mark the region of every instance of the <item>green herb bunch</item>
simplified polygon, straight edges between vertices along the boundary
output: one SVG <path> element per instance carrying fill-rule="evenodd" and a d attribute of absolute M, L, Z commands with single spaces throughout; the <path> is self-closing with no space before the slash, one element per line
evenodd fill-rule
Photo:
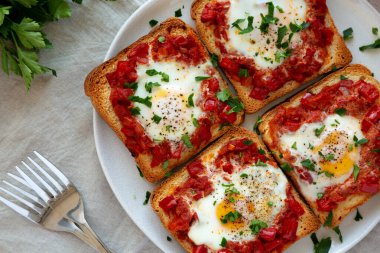
<path fill-rule="evenodd" d="M 45 48 L 51 48 L 52 44 L 47 38 L 42 29 L 44 24 L 51 21 L 56 21 L 62 18 L 67 18 L 71 16 L 71 9 L 66 0 L 0 0 L 0 43 L 2 67 L 3 71 L 9 75 L 10 72 L 23 77 L 26 89 L 29 89 L 34 75 L 51 71 L 53 75 L 56 75 L 55 70 L 42 65 L 38 61 L 38 50 Z M 82 0 L 71 0 L 81 5 Z"/>

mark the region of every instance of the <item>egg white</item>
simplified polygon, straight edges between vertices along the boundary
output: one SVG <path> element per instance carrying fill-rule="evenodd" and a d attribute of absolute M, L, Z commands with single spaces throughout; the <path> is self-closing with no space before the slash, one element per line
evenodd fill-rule
<path fill-rule="evenodd" d="M 292 156 L 296 157 L 295 166 L 303 167 L 301 163 L 303 160 L 308 159 L 315 161 L 315 171 L 309 171 L 313 179 L 314 183 L 310 184 L 301 179 L 297 179 L 301 187 L 302 192 L 306 199 L 313 201 L 317 199 L 317 193 L 323 193 L 326 187 L 342 183 L 348 179 L 352 174 L 353 170 L 353 166 L 350 168 L 346 168 L 345 174 L 338 170 L 333 177 L 327 177 L 325 173 L 320 174 L 324 160 L 318 152 L 319 151 L 323 154 L 333 154 L 337 163 L 339 163 L 339 159 L 349 152 L 347 156 L 356 164 L 360 161 L 360 147 L 354 147 L 354 135 L 359 139 L 364 138 L 360 125 L 360 121 L 356 118 L 349 116 L 340 116 L 336 114 L 327 116 L 323 122 L 311 123 L 303 124 L 297 131 L 282 135 L 280 139 L 280 144 L 283 150 L 289 150 Z M 326 140 L 332 135 L 339 135 L 336 143 L 327 145 Z M 325 128 L 319 137 L 316 137 L 315 130 L 320 128 L 325 124 Z M 296 149 L 291 147 L 296 143 Z M 309 147 L 314 145 L 314 150 Z"/>
<path fill-rule="evenodd" d="M 278 24 L 271 24 L 269 27 L 268 33 L 265 34 L 261 32 L 259 28 L 262 20 L 260 14 L 266 15 L 268 12 L 267 1 L 257 0 L 231 0 L 231 6 L 227 14 L 228 19 L 228 23 L 230 26 L 228 33 L 229 41 L 225 43 L 226 49 L 230 52 L 236 51 L 247 57 L 254 58 L 256 66 L 263 68 L 274 68 L 280 65 L 283 60 L 279 62 L 275 62 L 275 54 L 278 50 L 276 46 L 278 26 L 287 26 L 289 29 L 289 24 L 291 23 L 302 24 L 306 19 L 307 6 L 304 0 L 276 0 L 272 1 L 275 7 L 278 6 L 284 10 L 284 13 L 280 13 L 276 7 L 273 15 L 279 19 Z M 238 25 L 243 29 L 248 25 L 247 16 L 254 16 L 253 25 L 254 28 L 252 32 L 245 34 L 239 34 L 239 30 L 234 27 L 230 25 L 238 19 L 247 19 Z M 295 33 L 291 41 L 291 47 L 301 42 L 301 40 L 299 33 Z M 283 43 L 287 40 L 288 36 L 283 39 Z"/>
<path fill-rule="evenodd" d="M 249 227 L 250 222 L 256 219 L 265 222 L 271 227 L 273 220 L 285 205 L 287 180 L 281 170 L 270 165 L 265 167 L 252 165 L 237 173 L 234 173 L 231 177 L 231 181 L 226 181 L 221 174 L 216 174 L 212 179 L 214 190 L 210 195 L 197 201 L 192 203 L 191 208 L 197 213 L 199 220 L 193 223 L 188 234 L 189 238 L 197 245 L 203 244 L 214 250 L 221 249 L 220 243 L 223 237 L 230 241 L 238 241 L 251 240 L 255 238 Z M 225 193 L 226 187 L 222 185 L 232 184 L 241 194 L 234 196 L 236 201 L 233 206 L 242 216 L 243 225 L 238 228 L 232 229 L 221 222 L 217 215 L 218 211 L 225 211 L 219 209 L 222 202 L 227 198 Z M 249 211 L 248 204 L 253 207 L 255 211 Z M 247 174 L 248 178 L 242 178 L 241 174 Z M 268 202 L 273 202 L 272 206 L 268 206 Z"/>
<path fill-rule="evenodd" d="M 193 118 L 198 119 L 202 116 L 202 110 L 195 104 L 200 96 L 200 82 L 195 81 L 195 77 L 200 76 L 208 76 L 206 71 L 212 66 L 210 61 L 196 67 L 186 65 L 182 63 L 172 61 L 162 62 L 154 62 L 151 58 L 149 65 L 137 65 L 138 83 L 138 87 L 134 95 L 144 98 L 150 96 L 152 104 L 151 108 L 139 103 L 134 104 L 140 108 L 140 114 L 136 116 L 138 120 L 143 127 L 150 138 L 158 142 L 164 139 L 171 141 L 179 141 L 184 134 L 190 135 L 194 132 L 196 128 L 193 123 Z M 161 75 L 150 76 L 145 73 L 150 69 L 154 69 L 159 72 L 163 72 L 169 75 L 169 82 L 165 82 L 161 80 Z M 145 89 L 145 82 L 157 82 L 161 85 L 158 87 L 154 86 L 151 93 Z M 193 99 L 194 107 L 187 107 L 188 99 L 191 94 L 194 94 Z M 162 118 L 158 124 L 152 121 L 154 114 Z"/>

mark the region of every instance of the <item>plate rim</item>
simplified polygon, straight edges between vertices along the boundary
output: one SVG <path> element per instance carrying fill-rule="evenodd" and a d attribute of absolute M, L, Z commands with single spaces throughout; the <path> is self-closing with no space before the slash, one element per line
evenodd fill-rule
<path fill-rule="evenodd" d="M 132 217 L 131 212 L 126 203 L 122 200 L 122 196 L 115 193 L 118 192 L 116 185 L 112 183 L 110 172 L 102 155 L 100 151 L 100 140 L 99 133 L 100 121 L 104 121 L 93 107 L 93 125 L 95 145 L 97 155 L 103 172 L 106 178 L 107 182 L 111 189 L 114 196 L 115 196 L 119 203 L 132 221 L 144 234 L 147 238 L 161 250 L 165 253 L 165 248 L 163 242 L 162 244 L 160 240 L 156 240 L 151 237 L 148 232 L 149 227 L 142 226 L 135 221 Z M 147 8 L 162 0 L 147 0 L 128 17 L 120 27 L 107 50 L 104 61 L 106 61 L 113 57 L 112 51 L 114 51 L 117 43 L 119 43 L 120 39 L 124 34 L 127 27 L 133 22 L 135 18 L 139 16 L 141 12 L 143 12 L 145 8 Z M 380 214 L 375 221 L 369 226 L 366 227 L 364 231 L 347 245 L 340 248 L 337 251 L 329 253 L 341 253 L 346 252 L 352 248 L 356 245 L 373 230 L 376 225 L 380 223 Z M 357 0 L 360 2 L 380 17 L 380 12 L 367 0 Z"/>

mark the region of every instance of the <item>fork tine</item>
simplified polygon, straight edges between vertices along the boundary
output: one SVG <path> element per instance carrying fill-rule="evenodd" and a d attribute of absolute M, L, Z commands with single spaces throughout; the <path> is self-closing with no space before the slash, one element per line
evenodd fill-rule
<path fill-rule="evenodd" d="M 39 181 L 43 184 L 50 193 L 55 197 L 59 194 L 47 183 L 30 167 L 23 161 L 22 160 L 22 164 L 35 176 L 38 180 Z"/>
<path fill-rule="evenodd" d="M 67 186 L 71 183 L 70 182 L 62 172 L 57 168 L 49 161 L 41 155 L 36 151 L 34 151 L 34 153 L 52 172 L 63 182 L 65 186 Z"/>
<path fill-rule="evenodd" d="M 1 190 L 11 196 L 17 200 L 30 208 L 40 214 L 44 213 L 43 212 L 43 210 L 35 205 L 36 204 L 31 203 L 28 201 L 7 190 L 1 187 L 0 186 L 0 190 Z"/>
<path fill-rule="evenodd" d="M 13 174 L 9 173 L 7 173 L 8 175 L 17 181 L 31 189 L 31 188 L 25 180 Z"/>
<path fill-rule="evenodd" d="M 33 182 L 33 180 L 28 177 L 20 168 L 16 166 L 16 169 L 19 173 L 29 185 L 31 189 L 35 191 L 39 196 L 41 199 L 47 203 L 50 199 L 50 198 L 45 191 L 42 190 L 37 184 Z"/>
<path fill-rule="evenodd" d="M 16 191 L 20 193 L 26 197 L 42 206 L 42 207 L 46 207 L 47 205 L 44 203 L 37 197 L 23 190 L 16 186 L 15 186 L 12 184 L 4 180 L 3 181 L 4 183 L 9 186 L 16 190 Z"/>
<path fill-rule="evenodd" d="M 0 197 L 0 201 L 2 202 L 10 208 L 13 209 L 13 210 L 26 218 L 35 223 L 38 223 L 40 219 L 41 218 L 36 215 L 33 215 L 32 213 L 25 209 L 4 198 L 1 195 Z"/>
<path fill-rule="evenodd" d="M 64 190 L 62 186 L 52 177 L 38 164 L 33 160 L 29 157 L 28 158 L 30 162 L 32 162 L 35 167 L 37 167 L 40 172 L 49 180 L 50 180 L 50 181 L 56 188 L 57 189 L 61 192 L 65 191 Z"/>

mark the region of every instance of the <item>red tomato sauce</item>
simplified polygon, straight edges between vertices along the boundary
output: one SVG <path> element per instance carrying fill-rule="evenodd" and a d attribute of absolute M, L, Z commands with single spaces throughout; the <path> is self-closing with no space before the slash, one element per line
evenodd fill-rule
<path fill-rule="evenodd" d="M 149 51 L 150 47 L 153 60 L 157 62 L 164 61 L 172 61 L 181 62 L 189 65 L 196 66 L 206 61 L 206 56 L 199 42 L 192 36 L 170 35 L 166 35 L 163 42 L 159 41 L 160 35 L 149 43 L 142 43 L 131 49 L 127 55 L 128 59 L 118 62 L 115 72 L 111 72 L 106 75 L 107 80 L 111 88 L 110 100 L 115 113 L 121 122 L 122 128 L 121 130 L 126 139 L 125 144 L 133 155 L 136 156 L 141 153 L 147 153 L 152 155 L 151 167 L 155 167 L 170 159 L 179 159 L 184 149 L 183 143 L 178 143 L 175 145 L 166 140 L 157 144 L 146 134 L 144 129 L 135 116 L 132 115 L 131 110 L 134 106 L 133 102 L 129 100 L 130 96 L 134 95 L 134 90 L 125 85 L 137 82 L 138 78 L 136 69 L 138 65 L 149 64 Z M 217 72 L 213 69 L 207 70 L 212 77 L 201 82 L 202 97 L 198 106 L 205 112 L 205 116 L 197 120 L 199 125 L 190 137 L 192 143 L 195 148 L 199 148 L 203 144 L 208 143 L 212 136 L 211 132 L 212 128 L 215 124 L 233 124 L 237 118 L 237 113 L 233 112 L 229 113 L 231 107 L 224 102 L 218 100 L 216 96 L 217 92 L 221 91 L 218 79 L 212 76 Z"/>
<path fill-rule="evenodd" d="M 288 132 L 293 132 L 299 129 L 302 124 L 322 121 L 329 115 L 334 114 L 336 109 L 343 108 L 346 110 L 345 114 L 358 118 L 361 122 L 361 129 L 369 143 L 362 145 L 360 153 L 361 159 L 358 165 L 361 169 L 356 182 L 351 176 L 344 184 L 327 187 L 322 199 L 317 200 L 318 210 L 323 211 L 331 211 L 337 206 L 339 202 L 343 201 L 349 196 L 356 193 L 376 194 L 379 190 L 380 174 L 380 105 L 374 104 L 379 97 L 379 92 L 374 85 L 363 80 L 355 81 L 345 79 L 331 86 L 325 87 L 317 94 L 306 93 L 301 100 L 299 106 L 286 108 L 281 106 L 270 123 L 270 135 L 273 141 L 272 148 L 279 147 L 279 139 L 282 134 Z M 308 171 L 302 168 L 296 168 L 299 177 L 310 184 L 314 182 Z M 283 150 L 284 159 L 291 161 L 290 152 Z"/>
<path fill-rule="evenodd" d="M 220 66 L 226 72 L 230 79 L 240 82 L 244 86 L 251 87 L 250 97 L 259 100 L 263 100 L 267 98 L 270 92 L 276 91 L 289 81 L 294 80 L 300 83 L 313 76 L 320 70 L 328 53 L 326 48 L 332 43 L 334 34 L 332 30 L 325 23 L 325 17 L 327 10 L 326 0 L 307 0 L 308 7 L 306 21 L 310 26 L 300 32 L 302 42 L 293 49 L 290 56 L 282 62 L 282 64 L 274 69 L 260 69 L 254 62 L 253 58 L 247 57 L 235 52 L 228 52 L 224 45 L 228 38 L 227 30 L 231 29 L 228 23 L 227 13 L 230 7 L 230 1 L 213 1 L 205 5 L 201 15 L 201 22 L 212 28 L 215 36 L 215 43 L 221 53 Z M 239 76 L 240 69 L 244 69 L 248 70 L 248 76 Z"/>
<path fill-rule="evenodd" d="M 169 217 L 169 230 L 177 235 L 180 240 L 184 240 L 193 245 L 192 253 L 205 253 L 209 252 L 209 248 L 205 245 L 195 245 L 187 235 L 191 226 L 198 218 L 197 214 L 191 210 L 190 205 L 191 203 L 209 195 L 214 191 L 212 183 L 209 178 L 211 173 L 221 173 L 221 171 L 208 172 L 201 160 L 197 159 L 186 166 L 189 177 L 184 184 L 175 188 L 172 194 L 166 197 L 159 202 L 159 206 Z M 299 202 L 297 202 L 292 194 L 290 184 L 287 187 L 287 198 L 285 201 L 285 206 L 275 220 L 275 225 L 261 230 L 256 239 L 239 243 L 228 240 L 225 249 L 223 249 L 216 252 L 220 253 L 271 252 L 277 250 L 281 250 L 285 244 L 297 240 L 297 230 L 299 217 L 303 215 L 305 211 Z M 253 164 L 260 160 L 261 161 L 275 164 L 273 160 L 267 161 L 268 159 L 255 143 L 246 138 L 228 141 L 219 151 L 215 161 L 215 166 L 218 170 L 222 170 L 230 174 L 238 169 L 231 165 L 231 160 L 240 162 L 239 168 L 246 164 Z M 225 166 L 229 164 L 232 166 L 231 172 L 225 170 Z"/>

